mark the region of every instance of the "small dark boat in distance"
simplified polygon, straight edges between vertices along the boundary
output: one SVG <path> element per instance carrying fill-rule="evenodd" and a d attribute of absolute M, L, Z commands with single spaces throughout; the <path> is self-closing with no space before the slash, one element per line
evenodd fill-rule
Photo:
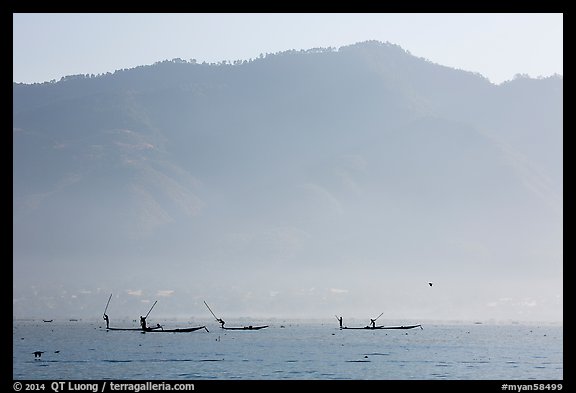
<path fill-rule="evenodd" d="M 382 329 L 385 327 L 383 326 L 377 326 L 371 327 L 373 326 L 357 327 L 347 327 L 345 326 L 340 328 L 342 330 L 375 330 Z"/>
<path fill-rule="evenodd" d="M 391 326 L 386 326 L 382 325 L 378 326 L 371 327 L 373 326 L 357 327 L 342 327 L 339 329 L 343 330 L 346 329 L 346 330 L 350 329 L 355 330 L 370 330 L 391 329 L 411 329 L 419 327 L 423 330 L 422 325 L 418 324 L 417 325 L 413 325 Z"/>
<path fill-rule="evenodd" d="M 408 325 L 392 326 L 388 326 L 382 325 L 376 326 L 376 322 L 383 314 L 382 312 L 379 316 L 373 319 L 370 319 L 370 325 L 362 327 L 351 327 L 343 326 L 342 319 L 344 318 L 336 316 L 336 318 L 339 322 L 340 330 L 346 329 L 347 330 L 373 330 L 396 329 L 411 329 L 419 327 L 423 329 L 420 324 Z"/>
<path fill-rule="evenodd" d="M 53 322 L 53 319 L 47 320 L 42 319 L 44 320 L 42 321 L 48 323 Z"/>
<path fill-rule="evenodd" d="M 382 328 L 384 329 L 411 329 L 419 327 L 423 330 L 423 327 L 419 324 L 415 324 L 417 325 L 410 325 L 392 326 L 386 326 Z"/>
<path fill-rule="evenodd" d="M 221 323 L 221 329 L 226 330 L 240 330 L 244 331 L 249 330 L 258 330 L 263 329 L 268 327 L 270 325 L 262 325 L 254 326 L 252 325 L 240 327 L 225 327 L 225 322 L 220 318 L 216 317 L 216 316 L 212 310 L 204 300 L 204 303 L 212 315 L 213 315 L 217 322 Z"/>
<path fill-rule="evenodd" d="M 259 330 L 268 327 L 268 325 L 252 326 L 251 324 L 250 326 L 238 327 L 221 327 L 222 329 L 227 330 Z"/>
<path fill-rule="evenodd" d="M 176 333 L 193 332 L 201 329 L 205 329 L 208 333 L 208 329 L 204 326 L 200 326 L 198 327 L 178 328 L 171 329 L 153 328 L 148 328 L 143 332 L 161 332 Z"/>
<path fill-rule="evenodd" d="M 115 328 L 111 327 L 105 329 L 112 331 L 129 331 L 152 332 L 170 332 L 174 333 L 185 332 L 192 332 L 197 330 L 204 329 L 209 330 L 204 326 L 181 328 L 165 329 L 161 326 L 155 326 L 153 327 L 147 327 L 146 329 L 138 328 Z"/>
<path fill-rule="evenodd" d="M 206 326 L 202 326 L 181 328 L 164 329 L 164 327 L 159 324 L 155 326 L 146 326 L 146 319 L 156 304 L 156 300 L 148 312 L 145 317 L 140 317 L 141 326 L 139 327 L 126 328 L 108 327 L 109 319 L 106 313 L 109 304 L 112 297 L 112 293 L 109 298 L 103 315 L 107 325 L 106 328 L 107 331 L 139 331 L 143 333 L 152 332 L 180 333 L 191 332 L 198 331 L 196 330 L 204 329 L 209 332 Z"/>

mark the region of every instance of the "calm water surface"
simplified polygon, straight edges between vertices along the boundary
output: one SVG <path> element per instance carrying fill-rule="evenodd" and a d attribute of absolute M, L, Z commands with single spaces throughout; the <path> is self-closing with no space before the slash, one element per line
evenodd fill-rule
<path fill-rule="evenodd" d="M 189 333 L 146 333 L 127 331 L 106 331 L 100 322 L 53 322 L 13 321 L 13 380 L 49 379 L 54 380 L 209 380 L 213 379 L 276 380 L 295 379 L 318 380 L 352 379 L 377 380 L 563 380 L 563 326 L 493 325 L 484 324 L 462 325 L 423 325 L 424 329 L 398 330 L 337 330 L 337 323 L 271 323 L 269 328 L 257 331 L 221 331 L 217 325 L 207 324 L 209 331 L 201 330 Z M 176 323 L 170 327 L 198 326 L 198 324 Z M 46 351 L 40 358 L 34 358 L 33 351 Z"/>

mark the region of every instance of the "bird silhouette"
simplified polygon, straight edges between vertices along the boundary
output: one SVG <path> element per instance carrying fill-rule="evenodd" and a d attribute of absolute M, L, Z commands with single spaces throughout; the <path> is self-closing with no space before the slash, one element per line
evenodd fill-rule
<path fill-rule="evenodd" d="M 429 286 L 432 286 L 434 284 L 432 282 L 428 282 Z"/>

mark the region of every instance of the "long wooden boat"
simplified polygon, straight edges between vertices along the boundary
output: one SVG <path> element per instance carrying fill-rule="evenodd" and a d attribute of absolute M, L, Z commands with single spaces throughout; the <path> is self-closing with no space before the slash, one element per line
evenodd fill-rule
<path fill-rule="evenodd" d="M 164 329 L 161 325 L 157 324 L 156 326 L 132 328 L 126 328 L 106 327 L 106 331 L 139 331 L 144 333 L 149 332 L 155 332 L 178 333 L 193 332 L 201 329 L 205 329 L 208 333 L 209 332 L 206 326 L 202 326 L 182 328 Z M 106 314 L 112 295 L 112 293 L 109 298 L 103 315 L 108 325 L 109 321 L 108 317 Z M 141 322 L 146 319 L 156 304 L 157 302 L 156 300 L 144 318 L 141 315 Z"/>
<path fill-rule="evenodd" d="M 411 329 L 419 327 L 423 330 L 422 325 L 418 324 L 416 325 L 412 325 L 390 326 L 386 326 L 382 325 L 373 327 L 372 326 L 358 327 L 341 327 L 340 329 L 345 330 L 343 329 L 362 330 L 370 330 L 391 329 Z"/>
<path fill-rule="evenodd" d="M 392 326 L 387 326 L 383 328 L 385 329 L 411 329 L 419 327 L 422 329 L 423 329 L 421 325 L 419 324 L 415 324 L 417 325 L 410 325 Z"/>
<path fill-rule="evenodd" d="M 169 329 L 164 329 L 161 327 L 148 327 L 144 330 L 141 328 L 107 328 L 107 330 L 116 331 L 130 331 L 153 332 L 170 332 L 174 333 L 185 332 L 192 332 L 197 330 L 204 329 L 209 330 L 204 326 L 200 326 L 198 327 L 179 328 Z"/>
<path fill-rule="evenodd" d="M 237 327 L 220 327 L 224 330 L 258 330 L 269 327 L 268 326 L 268 325 L 253 326 L 249 325 L 251 326 Z"/>
<path fill-rule="evenodd" d="M 169 329 L 148 328 L 144 331 L 147 332 L 166 332 L 177 333 L 192 332 L 197 330 L 204 329 L 208 332 L 208 329 L 204 326 L 200 326 L 198 327 L 179 328 Z"/>
<path fill-rule="evenodd" d="M 212 315 L 213 315 L 217 322 L 221 323 L 221 329 L 226 330 L 243 330 L 241 331 L 250 330 L 258 330 L 263 329 L 268 327 L 268 325 L 266 325 L 252 326 L 252 325 L 240 327 L 226 327 L 224 326 L 225 322 L 221 319 L 216 316 L 212 310 L 204 300 L 204 303 Z"/>

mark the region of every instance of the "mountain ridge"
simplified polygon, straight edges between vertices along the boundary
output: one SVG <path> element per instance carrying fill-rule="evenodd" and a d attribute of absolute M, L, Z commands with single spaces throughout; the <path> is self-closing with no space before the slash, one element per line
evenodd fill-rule
<path fill-rule="evenodd" d="M 13 219 L 15 276 L 26 283 L 25 273 L 35 261 L 48 260 L 46 267 L 64 275 L 80 259 L 94 261 L 86 273 L 102 279 L 109 268 L 132 277 L 183 280 L 170 274 L 175 271 L 208 273 L 211 267 L 231 271 L 252 284 L 257 270 L 288 276 L 309 266 L 321 270 L 334 264 L 354 278 L 356 269 L 383 272 L 395 261 L 403 261 L 393 274 L 402 275 L 423 259 L 431 261 L 429 269 L 445 269 L 456 276 L 487 275 L 498 267 L 506 278 L 533 272 L 550 277 L 562 270 L 562 190 L 563 78 L 534 79 L 523 77 L 496 86 L 477 73 L 444 67 L 414 56 L 396 45 L 371 41 L 345 47 L 283 52 L 233 64 L 205 65 L 176 59 L 96 77 L 65 77 L 61 82 L 29 85 L 13 83 Z M 153 273 L 152 267 L 135 274 L 140 262 L 157 260 L 167 271 Z"/>

